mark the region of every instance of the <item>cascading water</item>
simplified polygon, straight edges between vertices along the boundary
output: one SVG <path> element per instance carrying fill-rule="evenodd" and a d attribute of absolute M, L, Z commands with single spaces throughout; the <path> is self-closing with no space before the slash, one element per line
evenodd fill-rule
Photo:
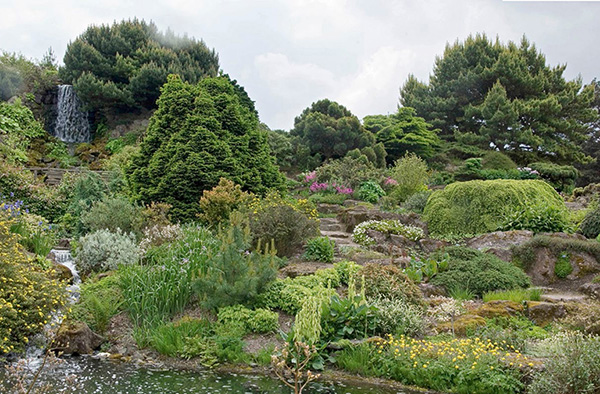
<path fill-rule="evenodd" d="M 76 143 L 89 142 L 91 139 L 91 131 L 87 112 L 82 111 L 82 103 L 76 94 L 72 85 L 58 85 L 57 116 L 54 128 L 54 136 L 64 142 L 71 143 Z"/>

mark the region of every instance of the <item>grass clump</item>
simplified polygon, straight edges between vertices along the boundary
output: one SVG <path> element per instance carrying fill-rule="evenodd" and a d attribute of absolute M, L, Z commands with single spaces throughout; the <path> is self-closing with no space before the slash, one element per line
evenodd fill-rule
<path fill-rule="evenodd" d="M 526 300 L 535 301 L 540 301 L 542 293 L 542 290 L 538 288 L 531 288 L 529 289 L 515 289 L 503 291 L 497 291 L 487 292 L 483 294 L 483 301 L 486 302 L 496 300 L 505 300 L 512 301 L 517 303 L 521 303 Z"/>
<path fill-rule="evenodd" d="M 80 296 L 79 302 L 72 307 L 72 318 L 84 322 L 94 331 L 101 333 L 107 330 L 110 319 L 124 309 L 124 301 L 120 286 L 120 278 L 116 273 L 100 279 L 90 278 L 81 285 Z"/>

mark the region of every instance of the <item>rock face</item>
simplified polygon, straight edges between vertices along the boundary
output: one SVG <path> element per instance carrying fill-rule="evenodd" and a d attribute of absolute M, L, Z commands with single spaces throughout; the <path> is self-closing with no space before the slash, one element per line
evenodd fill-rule
<path fill-rule="evenodd" d="M 554 273 L 557 258 L 555 254 L 547 248 L 538 248 L 535 252 L 535 258 L 533 263 L 527 270 L 528 275 L 530 276 L 534 285 L 541 286 L 549 285 L 559 280 Z M 565 279 L 576 284 L 581 281 L 585 277 L 600 272 L 600 265 L 593 256 L 584 252 L 571 252 L 569 260 L 573 269 L 572 273 Z"/>
<path fill-rule="evenodd" d="M 468 330 L 473 330 L 479 327 L 486 325 L 486 321 L 483 317 L 475 315 L 468 314 L 466 315 L 461 315 L 455 319 L 454 323 L 450 322 L 445 322 L 438 324 L 437 329 L 440 332 L 450 332 L 454 331 L 455 335 L 460 336 L 465 336 Z"/>
<path fill-rule="evenodd" d="M 363 205 L 357 205 L 349 207 L 338 213 L 338 218 L 345 227 L 345 231 L 351 233 L 358 224 L 368 220 L 399 220 L 404 224 L 411 225 L 423 228 L 427 234 L 427 227 L 425 223 L 419 219 L 419 215 L 414 213 L 406 214 L 400 214 L 388 212 L 383 212 L 377 209 L 369 208 Z"/>
<path fill-rule="evenodd" d="M 531 301 L 526 302 L 526 310 L 528 318 L 534 322 L 537 326 L 545 326 L 554 321 L 556 321 L 566 316 L 567 312 L 565 307 L 563 304 L 555 303 Z"/>
<path fill-rule="evenodd" d="M 525 230 L 514 230 L 512 231 L 499 231 L 481 235 L 467 241 L 466 246 L 480 250 L 484 250 L 497 256 L 501 259 L 508 262 L 512 260 L 512 254 L 511 247 L 524 243 L 533 237 L 533 232 Z"/>
<path fill-rule="evenodd" d="M 57 352 L 62 352 L 65 354 L 73 354 L 77 355 L 90 354 L 105 342 L 104 338 L 96 334 L 88 327 L 86 323 L 77 321 L 78 322 L 70 322 L 61 328 L 56 337 L 53 350 Z"/>
<path fill-rule="evenodd" d="M 586 283 L 579 288 L 579 291 L 587 295 L 591 298 L 598 300 L 600 300 L 600 283 Z"/>
<path fill-rule="evenodd" d="M 523 313 L 523 305 L 517 303 L 513 301 L 503 300 L 494 300 L 485 303 L 472 312 L 476 315 L 486 318 L 505 317 L 509 317 L 518 315 Z"/>

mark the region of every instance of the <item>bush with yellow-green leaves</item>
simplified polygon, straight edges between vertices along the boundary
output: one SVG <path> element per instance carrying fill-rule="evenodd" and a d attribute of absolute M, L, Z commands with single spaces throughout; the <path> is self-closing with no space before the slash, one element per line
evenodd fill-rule
<path fill-rule="evenodd" d="M 1 209 L 0 216 L 0 355 L 15 351 L 21 351 L 26 343 L 50 321 L 53 312 L 65 305 L 66 300 L 65 285 L 58 280 L 51 278 L 48 271 L 43 270 L 35 260 L 27 256 L 23 249 L 18 243 L 18 235 L 11 233 L 12 218 Z"/>

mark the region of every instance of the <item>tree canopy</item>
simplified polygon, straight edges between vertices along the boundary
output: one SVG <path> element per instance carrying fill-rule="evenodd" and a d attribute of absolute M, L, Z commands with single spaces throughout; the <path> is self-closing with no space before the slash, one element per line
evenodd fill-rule
<path fill-rule="evenodd" d="M 185 82 L 178 76 L 172 75 L 163 87 L 158 103 L 158 108 L 151 119 L 147 134 L 142 142 L 140 151 L 127 171 L 135 198 L 146 203 L 157 201 L 166 202 L 173 206 L 171 213 L 174 218 L 180 220 L 191 220 L 199 211 L 199 201 L 203 192 L 217 185 L 221 177 L 232 180 L 246 190 L 262 193 L 268 188 L 281 186 L 283 178 L 277 169 L 270 154 L 266 133 L 258 130 L 258 117 L 241 102 L 235 88 L 226 77 L 205 78 L 195 85 Z"/>
<path fill-rule="evenodd" d="M 345 107 L 333 101 L 323 99 L 314 103 L 303 111 L 301 115 L 295 118 L 294 127 L 290 132 L 292 136 L 297 137 L 297 141 L 308 148 L 311 156 L 320 155 L 322 159 L 337 158 L 343 157 L 350 150 L 363 148 L 367 146 L 372 146 L 375 142 L 374 136 L 362 126 L 359 120 Z"/>
<path fill-rule="evenodd" d="M 416 112 L 413 108 L 407 107 L 400 107 L 397 113 L 389 115 L 374 115 L 366 116 L 363 120 L 363 124 L 366 129 L 375 135 L 377 142 L 383 143 L 387 154 L 388 163 L 392 163 L 409 152 L 414 153 L 423 158 L 428 158 L 433 156 L 440 142 L 435 130 L 421 117 L 416 116 Z"/>
<path fill-rule="evenodd" d="M 582 152 L 581 145 L 589 136 L 589 124 L 599 115 L 592 109 L 593 87 L 583 87 L 580 78 L 569 82 L 563 76 L 565 65 L 551 67 L 547 65 L 545 57 L 524 36 L 519 44 L 511 42 L 505 45 L 498 40 L 491 41 L 484 35 L 476 35 L 447 46 L 442 57 L 437 58 L 428 84 L 419 81 L 411 75 L 401 89 L 400 103 L 404 106 L 413 107 L 425 120 L 441 130 L 440 136 L 458 146 L 471 146 L 483 149 L 497 149 L 507 154 L 521 164 L 537 160 L 549 160 L 561 163 L 586 162 L 591 158 Z"/>
<path fill-rule="evenodd" d="M 60 70 L 60 77 L 65 83 L 73 84 L 81 99 L 88 105 L 89 109 L 99 110 L 113 108 L 124 110 L 139 108 L 153 109 L 160 94 L 160 87 L 166 82 L 168 74 L 179 74 L 184 81 L 195 83 L 205 76 L 216 76 L 219 67 L 218 56 L 215 51 L 208 48 L 205 43 L 186 36 L 181 37 L 168 30 L 164 33 L 159 31 L 154 23 L 133 19 L 108 25 L 92 26 L 68 45 L 64 58 L 64 66 Z"/>

